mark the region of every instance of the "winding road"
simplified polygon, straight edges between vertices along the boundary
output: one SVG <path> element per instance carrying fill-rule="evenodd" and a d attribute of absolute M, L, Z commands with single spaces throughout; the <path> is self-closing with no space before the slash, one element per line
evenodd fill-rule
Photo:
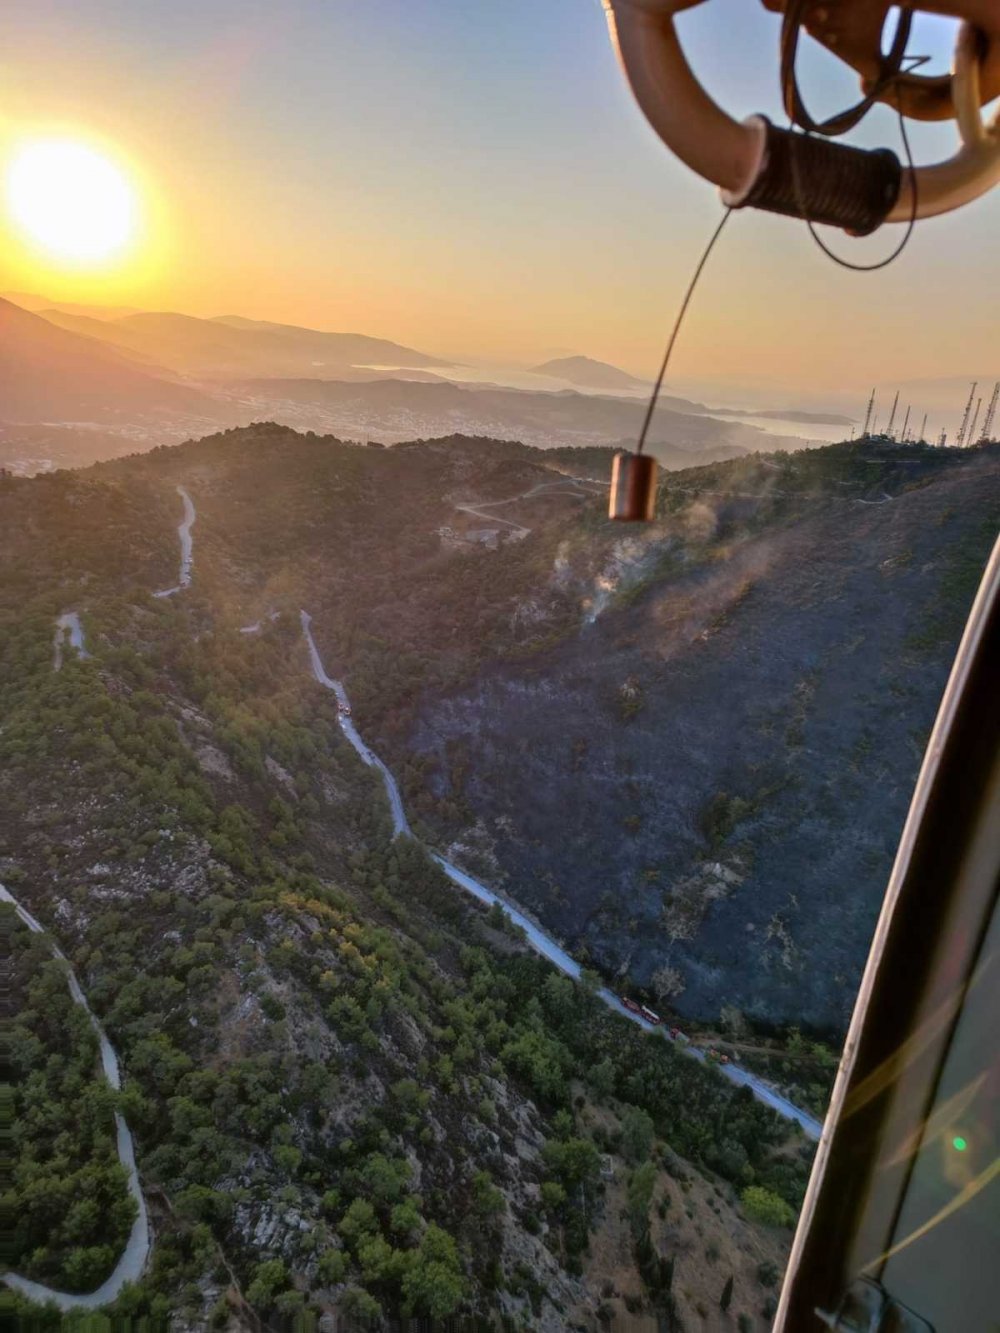
<path fill-rule="evenodd" d="M 116 1110 L 115 1117 L 118 1158 L 128 1174 L 128 1188 L 137 1206 L 137 1214 L 124 1250 L 114 1270 L 94 1293 L 65 1293 L 11 1272 L 1 1275 L 0 1281 L 37 1303 L 54 1303 L 60 1311 L 99 1308 L 115 1301 L 126 1283 L 138 1281 L 145 1267 L 151 1246 L 147 1207 L 139 1181 L 132 1136 L 124 1118 Z M 90 1007 L 74 972 L 60 949 L 52 942 L 53 955 L 66 964 L 67 982 L 72 998 L 84 1008 L 98 1038 L 103 1071 L 110 1086 L 117 1091 L 121 1088 L 120 1070 L 117 1055 Z M 191 530 L 196 518 L 196 510 L 189 494 L 183 487 L 177 486 L 184 504 L 184 515 L 177 529 L 181 552 L 179 583 L 173 588 L 153 593 L 158 598 L 171 596 L 190 584 L 193 561 L 193 541 Z M 60 671 L 67 642 L 81 658 L 89 657 L 78 612 L 65 612 L 57 618 L 53 644 L 53 670 Z M 0 900 L 11 904 L 22 921 L 34 933 L 44 933 L 43 927 L 14 897 L 4 886 L 0 884 Z"/>
<path fill-rule="evenodd" d="M 587 480 L 567 476 L 564 480 L 536 484 L 527 491 L 516 496 L 492 501 L 485 501 L 480 504 L 463 503 L 454 505 L 455 509 L 488 521 L 501 523 L 510 528 L 518 538 L 526 537 L 532 532 L 530 528 L 498 515 L 489 513 L 486 509 L 493 509 L 531 498 L 545 491 L 557 490 L 578 499 L 591 498 L 591 493 L 582 490 L 581 485 Z"/>
<path fill-rule="evenodd" d="M 183 517 L 177 528 L 181 551 L 181 557 L 178 584 L 171 588 L 155 592 L 153 595 L 158 598 L 166 598 L 174 595 L 190 585 L 193 566 L 193 540 L 191 530 L 197 516 L 194 504 L 186 489 L 179 484 L 175 489 L 182 499 L 184 510 Z"/>
<path fill-rule="evenodd" d="M 367 766 L 377 768 L 382 776 L 391 811 L 395 837 L 401 834 L 412 835 L 396 780 L 386 765 L 365 743 L 354 725 L 350 715 L 344 711 L 350 707 L 346 691 L 343 683 L 328 676 L 324 668 L 311 631 L 312 616 L 302 609 L 300 616 L 303 632 L 308 646 L 313 673 L 316 681 L 334 693 L 339 705 L 339 724 L 344 734 Z"/>
<path fill-rule="evenodd" d="M 397 782 L 386 765 L 365 743 L 346 710 L 351 706 L 344 685 L 327 674 L 311 631 L 312 616 L 302 609 L 300 616 L 314 677 L 319 684 L 333 692 L 338 700 L 340 727 L 366 765 L 378 768 L 382 775 L 393 818 L 394 836 L 413 835 L 407 820 Z M 434 849 L 428 848 L 429 853 L 451 881 L 486 905 L 499 904 L 512 921 L 523 930 L 530 946 L 567 976 L 579 980 L 582 966 L 554 940 L 505 898 L 456 866 Z M 822 1123 L 794 1104 L 757 1076 L 735 1064 L 715 1065 L 719 1073 L 735 1085 L 748 1087 L 756 1098 L 785 1118 L 798 1124 L 808 1138 L 818 1142 L 822 1133 Z M 672 1040 L 664 1027 L 654 1025 L 627 1009 L 615 993 L 603 986 L 596 994 L 608 1007 L 648 1032 L 657 1032 L 668 1041 Z M 706 1051 L 692 1045 L 677 1043 L 677 1049 L 705 1064 L 708 1059 Z"/>
<path fill-rule="evenodd" d="M 63 1312 L 78 1309 L 96 1309 L 115 1301 L 126 1283 L 138 1282 L 145 1267 L 150 1248 L 150 1230 L 146 1205 L 139 1181 L 132 1136 L 123 1117 L 115 1111 L 118 1158 L 128 1174 L 128 1189 L 137 1206 L 137 1212 L 127 1243 L 113 1272 L 95 1292 L 82 1294 L 61 1292 L 11 1272 L 3 1274 L 0 1281 L 39 1304 L 53 1303 Z M 121 1088 L 120 1070 L 117 1055 L 88 1003 L 72 968 L 57 945 L 51 943 L 54 956 L 66 965 L 66 979 L 72 999 L 84 1008 L 98 1038 L 103 1072 L 108 1083 L 116 1092 Z M 18 916 L 32 932 L 45 934 L 43 927 L 14 897 L 4 886 L 0 884 L 0 900 L 13 906 Z"/>

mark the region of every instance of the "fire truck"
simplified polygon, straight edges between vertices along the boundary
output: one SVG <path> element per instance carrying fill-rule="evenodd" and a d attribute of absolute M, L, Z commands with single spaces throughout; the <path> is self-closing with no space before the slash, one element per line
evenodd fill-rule
<path fill-rule="evenodd" d="M 662 1022 L 661 1018 L 651 1010 L 628 996 L 623 995 L 619 997 L 622 1004 L 625 1009 L 641 1017 L 652 1025 L 657 1026 Z"/>

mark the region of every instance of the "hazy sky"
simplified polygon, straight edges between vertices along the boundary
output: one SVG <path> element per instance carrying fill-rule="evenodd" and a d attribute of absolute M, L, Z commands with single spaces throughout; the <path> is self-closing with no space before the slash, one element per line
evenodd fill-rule
<path fill-rule="evenodd" d="M 142 260 L 103 275 L 69 274 L 27 255 L 5 217 L 0 221 L 0 289 L 40 290 L 57 298 L 125 303 L 206 315 L 234 313 L 390 337 L 438 354 L 528 361 L 559 350 L 583 352 L 644 373 L 654 368 L 680 292 L 720 209 L 715 192 L 670 157 L 637 112 L 614 61 L 599 0 L 52 0 L 6 0 L 0 11 L 0 157 L 25 138 L 57 131 L 112 145 L 139 173 L 150 235 Z M 1000 190 L 992 198 L 919 228 L 906 255 L 885 273 L 849 275 L 818 254 L 801 224 L 749 211 L 734 217 L 708 271 L 675 360 L 678 377 L 722 377 L 834 389 L 888 379 L 1000 373 Z M 681 21 L 693 63 L 706 84 L 734 115 L 769 110 L 777 119 L 776 20 L 749 0 L 712 0 Z M 852 77 L 814 50 L 805 61 L 820 110 L 848 102 L 857 90 Z M 918 161 L 951 155 L 952 127 L 920 127 L 913 135 Z M 919 36 L 942 64 L 950 45 L 951 26 L 928 22 Z M 895 229 L 865 243 L 834 242 L 856 256 L 883 252 L 899 235 Z M 894 119 L 883 113 L 865 141 L 898 144 Z"/>

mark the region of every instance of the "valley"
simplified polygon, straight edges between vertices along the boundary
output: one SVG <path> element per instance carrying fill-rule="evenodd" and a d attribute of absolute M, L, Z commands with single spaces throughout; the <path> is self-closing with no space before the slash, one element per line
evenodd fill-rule
<path fill-rule="evenodd" d="M 736 1312 L 766 1322 L 818 1127 L 795 1095 L 741 1067 L 697 1060 L 620 1006 L 619 994 L 638 995 L 667 1015 L 727 1022 L 739 998 L 743 1023 L 771 1034 L 786 1022 L 836 1034 L 840 1011 L 821 1012 L 828 993 L 849 995 L 881 889 L 892 830 L 839 878 L 812 847 L 794 863 L 800 915 L 783 908 L 769 947 L 808 959 L 813 978 L 795 971 L 796 1009 L 779 965 L 747 966 L 751 944 L 720 957 L 716 930 L 749 940 L 756 912 L 767 912 L 769 849 L 755 828 L 782 829 L 784 793 L 808 794 L 803 832 L 829 842 L 883 791 L 872 821 L 887 819 L 920 752 L 910 729 L 859 691 L 854 659 L 833 649 L 865 628 L 868 667 L 886 692 L 930 713 L 997 508 L 996 455 L 870 445 L 753 457 L 691 470 L 664 489 L 656 526 L 640 541 L 602 518 L 608 450 L 535 449 L 456 436 L 378 450 L 264 423 L 70 473 L 0 478 L 0 541 L 8 577 L 0 594 L 2 879 L 21 907 L 53 931 L 122 1067 L 115 1109 L 130 1129 L 155 1241 L 138 1282 L 121 1287 L 113 1311 L 126 1317 L 171 1316 L 190 1329 L 340 1315 L 498 1313 L 545 1333 L 635 1317 L 703 1327 L 727 1286 Z M 80 1225 L 64 1237 L 31 1202 L 15 1240 L 14 1271 L 82 1303 L 116 1268 Z M 70 1168 L 22 1109 L 41 1049 L 25 1041 L 13 1079 L 20 1151 L 15 1191 L 44 1169 L 49 1193 Z M 704 697 L 725 697 L 729 745 L 761 765 L 755 807 L 735 775 L 705 808 L 718 786 Z M 593 881 L 615 884 L 602 849 L 622 864 L 614 896 L 639 922 L 594 905 Z M 463 518 L 496 531 L 493 545 L 446 539 Z M 817 639 L 810 608 L 841 606 L 833 638 Z M 861 708 L 867 743 L 859 746 L 844 700 Z M 820 675 L 808 694 L 794 688 L 807 661 Z M 653 783 L 671 805 L 646 809 Z M 832 942 L 844 980 L 827 977 Z M 823 805 L 808 785 L 823 773 Z"/>

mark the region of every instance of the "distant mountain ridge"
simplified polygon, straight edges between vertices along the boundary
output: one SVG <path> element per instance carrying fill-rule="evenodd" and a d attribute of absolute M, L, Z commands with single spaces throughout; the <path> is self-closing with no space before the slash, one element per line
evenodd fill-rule
<path fill-rule="evenodd" d="M 611 364 L 581 355 L 576 355 L 551 359 L 531 368 L 532 373 L 560 378 L 583 387 L 608 390 L 642 388 L 647 383 Z"/>
<path fill-rule="evenodd" d="M 109 430 L 128 442 L 126 453 L 186 438 L 223 424 L 234 427 L 265 419 L 354 440 L 374 438 L 386 444 L 458 433 L 517 441 L 543 448 L 606 446 L 635 441 L 646 405 L 641 395 L 576 389 L 540 379 L 527 389 L 453 379 L 419 365 L 442 366 L 427 354 L 367 335 L 333 333 L 230 315 L 207 319 L 175 313 L 90 314 L 53 307 L 33 313 L 15 303 L 4 302 L 1 322 L 7 333 L 0 366 L 5 393 L 0 403 L 0 438 L 0 464 L 22 475 L 119 455 L 123 447 L 106 435 Z M 748 450 L 795 447 L 807 442 L 793 437 L 778 438 L 747 422 L 716 418 L 702 403 L 663 394 L 650 435 L 650 448 L 667 468 L 716 461 Z"/>
<path fill-rule="evenodd" d="M 349 378 L 357 368 L 374 364 L 417 368 L 446 366 L 450 363 L 392 341 L 361 334 L 332 332 L 230 316 L 207 319 L 171 312 L 136 312 L 103 316 L 94 313 L 99 307 L 71 308 L 59 304 L 34 310 L 59 328 L 100 340 L 122 351 L 186 376 L 210 378 L 328 374 Z M 34 305 L 36 298 L 21 297 Z"/>
<path fill-rule="evenodd" d="M 47 297 L 34 294 L 14 291 L 0 292 L 0 299 L 4 299 L 32 313 L 40 313 L 47 310 L 57 310 L 65 313 L 82 315 L 101 320 L 108 320 L 133 314 L 140 313 L 137 307 L 124 305 L 120 306 L 53 300 Z"/>
<path fill-rule="evenodd" d="M 129 416 L 164 413 L 198 417 L 202 422 L 220 420 L 219 404 L 196 388 L 156 376 L 153 370 L 138 366 L 125 352 L 83 334 L 67 330 L 6 300 L 0 299 L 0 398 L 3 419 L 10 421 L 111 421 Z"/>

